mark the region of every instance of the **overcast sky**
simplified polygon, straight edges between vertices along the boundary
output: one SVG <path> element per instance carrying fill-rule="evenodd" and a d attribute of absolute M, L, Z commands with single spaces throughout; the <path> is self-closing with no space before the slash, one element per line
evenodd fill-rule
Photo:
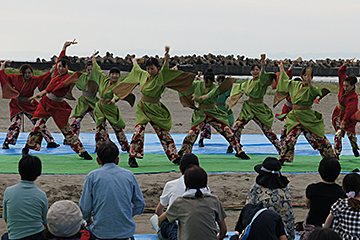
<path fill-rule="evenodd" d="M 34 61 L 38 57 L 48 59 L 54 55 L 58 55 L 65 40 L 76 38 L 79 43 L 68 49 L 68 55 L 90 56 L 96 48 L 102 56 L 108 51 L 122 57 L 129 53 L 139 56 L 159 54 L 163 54 L 165 44 L 171 47 L 170 54 L 183 55 L 196 54 L 201 55 L 205 53 L 243 55 L 250 57 L 257 57 L 262 53 L 266 53 L 268 58 L 277 59 L 288 57 L 294 59 L 301 55 L 304 59 L 360 57 L 360 0 L 354 0 L 251 0 L 184 0 L 180 1 L 166 0 L 102 0 L 98 1 L 84 0 L 35 0 L 31 1 L 19 0 L 1 1 L 0 10 L 1 21 L 0 60 L 23 60 Z"/>

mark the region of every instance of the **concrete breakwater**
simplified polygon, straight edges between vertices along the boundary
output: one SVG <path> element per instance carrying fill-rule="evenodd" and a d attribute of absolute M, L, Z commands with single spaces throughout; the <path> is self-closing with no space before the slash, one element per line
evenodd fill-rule
<path fill-rule="evenodd" d="M 254 64 L 260 64 L 260 58 L 248 58 L 244 56 L 240 56 L 228 55 L 229 56 L 215 55 L 210 53 L 202 56 L 193 55 L 185 56 L 174 56 L 170 58 L 170 66 L 178 65 L 180 70 L 197 73 L 199 71 L 203 72 L 210 66 L 216 74 L 235 75 L 250 75 L 250 67 Z M 304 67 L 309 66 L 314 69 L 314 74 L 318 76 L 337 76 L 339 67 L 343 64 L 344 59 L 334 60 L 335 59 L 314 60 L 306 60 L 296 64 L 294 68 L 294 75 L 300 75 L 301 69 Z M 122 71 L 130 71 L 132 67 L 131 59 L 136 56 L 129 54 L 123 58 L 118 56 L 114 57 L 112 53 L 107 52 L 105 56 L 99 56 L 95 58 L 103 70 L 108 70 L 112 67 L 116 66 Z M 11 62 L 11 67 L 18 68 L 25 63 L 31 64 L 34 69 L 48 69 L 57 61 L 57 56 L 54 55 L 49 61 L 44 59 L 40 60 L 39 58 L 34 62 Z M 84 69 L 87 58 L 75 56 L 68 56 L 71 63 L 70 69 L 75 71 Z M 348 67 L 348 74 L 360 75 L 360 60 L 355 61 L 350 63 Z M 270 71 L 275 72 L 279 71 L 275 60 L 267 59 L 266 67 L 266 71 Z M 163 58 L 156 55 L 155 57 L 159 59 L 160 63 L 163 63 Z M 291 59 L 281 59 L 287 61 L 291 64 Z M 150 57 L 146 55 L 142 57 L 146 59 Z"/>

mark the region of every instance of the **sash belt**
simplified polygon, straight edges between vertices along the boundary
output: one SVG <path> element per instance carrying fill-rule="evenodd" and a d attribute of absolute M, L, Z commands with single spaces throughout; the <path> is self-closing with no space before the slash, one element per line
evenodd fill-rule
<path fill-rule="evenodd" d="M 56 102 L 62 102 L 64 99 L 64 97 L 58 97 L 56 96 L 52 93 L 47 93 L 47 97 Z"/>
<path fill-rule="evenodd" d="M 249 97 L 248 101 L 251 103 L 253 103 L 258 104 L 263 103 L 263 98 L 256 99 L 254 98 Z"/>
<path fill-rule="evenodd" d="M 147 96 L 143 94 L 142 93 L 141 99 L 142 101 L 155 104 L 160 103 L 160 98 L 156 98 Z"/>
<path fill-rule="evenodd" d="M 312 106 L 304 105 L 298 105 L 294 104 L 293 106 L 293 110 L 311 110 Z"/>

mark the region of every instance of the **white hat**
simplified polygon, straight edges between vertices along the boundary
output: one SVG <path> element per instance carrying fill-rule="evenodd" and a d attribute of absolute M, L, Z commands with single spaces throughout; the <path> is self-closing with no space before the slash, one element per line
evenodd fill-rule
<path fill-rule="evenodd" d="M 71 201 L 67 200 L 62 200 L 54 203 L 49 209 L 47 215 L 48 228 L 50 233 L 58 237 L 69 237 L 74 235 L 79 232 L 81 226 L 82 220 L 82 214 L 80 209 L 77 204 Z"/>

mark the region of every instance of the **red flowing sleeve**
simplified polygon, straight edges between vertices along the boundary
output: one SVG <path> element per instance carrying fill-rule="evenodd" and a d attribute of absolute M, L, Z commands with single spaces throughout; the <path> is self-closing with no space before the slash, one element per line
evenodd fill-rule
<path fill-rule="evenodd" d="M 293 69 L 286 71 L 287 76 L 288 74 L 289 79 L 292 79 L 293 75 Z"/>
<path fill-rule="evenodd" d="M 339 86 L 339 93 L 342 92 L 343 88 L 343 82 L 346 77 L 347 77 L 346 73 L 347 69 L 347 67 L 343 65 L 344 66 L 341 66 L 338 72 Z"/>
<path fill-rule="evenodd" d="M 45 89 L 49 84 L 51 80 L 51 72 L 49 71 L 43 75 L 35 77 L 33 77 L 35 81 L 36 80 L 39 91 L 41 91 Z"/>
<path fill-rule="evenodd" d="M 57 68 L 57 64 L 59 60 L 62 56 L 65 56 L 65 50 L 63 50 L 61 51 L 56 63 L 54 74 L 54 76 L 57 76 L 59 73 Z"/>
<path fill-rule="evenodd" d="M 350 98 L 346 105 L 345 112 L 343 119 L 340 119 L 346 123 L 353 117 L 354 113 L 356 113 L 358 109 L 358 98 L 356 94 L 354 97 Z"/>
<path fill-rule="evenodd" d="M 1 70 L 0 73 L 0 82 L 2 89 L 2 97 L 8 99 L 15 98 L 19 96 L 19 92 L 13 87 L 12 83 L 12 79 L 11 75 L 7 75 L 5 72 L 5 70 Z M 20 76 L 15 76 L 14 74 L 14 77 L 18 77 Z"/>

